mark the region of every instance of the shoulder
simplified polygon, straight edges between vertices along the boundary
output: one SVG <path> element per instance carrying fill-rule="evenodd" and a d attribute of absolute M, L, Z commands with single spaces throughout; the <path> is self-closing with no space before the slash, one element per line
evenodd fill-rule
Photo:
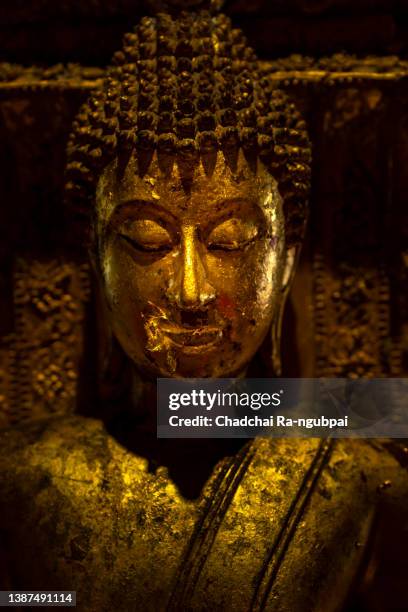
<path fill-rule="evenodd" d="M 100 421 L 83 417 L 74 415 L 70 416 L 55 417 L 26 422 L 19 425 L 0 429 L 0 440 L 3 447 L 17 452 L 23 448 L 27 448 L 52 440 L 63 439 L 65 444 L 68 437 L 70 437 L 74 434 L 79 443 L 85 438 L 102 433 L 104 428 Z"/>
<path fill-rule="evenodd" d="M 356 477 L 361 481 L 367 482 L 370 488 L 381 488 L 384 480 L 394 480 L 397 485 L 408 479 L 408 447 L 401 441 L 386 439 L 326 439 L 310 438 L 300 439 L 296 438 L 276 439 L 260 439 L 255 445 L 259 460 L 273 467 L 286 466 L 287 469 L 304 471 L 308 465 L 319 465 L 319 473 L 328 472 L 335 481 L 347 481 Z"/>
<path fill-rule="evenodd" d="M 0 451 L 3 464 L 11 460 L 14 464 L 17 457 L 24 459 L 30 463 L 41 454 L 46 456 L 79 458 L 80 455 L 91 464 L 93 460 L 104 459 L 105 463 L 113 458 L 116 453 L 127 453 L 114 440 L 109 434 L 100 420 L 73 415 L 39 420 L 18 426 L 0 430 Z"/>
<path fill-rule="evenodd" d="M 375 445 L 363 440 L 297 439 L 264 439 L 256 440 L 246 447 L 246 451 L 227 473 L 228 482 L 223 490 L 223 503 L 218 505 L 218 516 L 202 537 L 212 541 L 211 550 L 196 589 L 196 602 L 205 596 L 207 600 L 222 601 L 226 608 L 232 599 L 234 608 L 239 609 L 244 597 L 248 596 L 248 601 L 267 602 L 267 606 L 295 610 L 314 609 L 333 610 L 333 598 L 339 603 L 344 600 L 362 562 L 364 552 L 374 528 L 379 502 L 401 484 L 401 467 L 383 444 Z M 251 575 L 250 584 L 256 585 L 255 590 L 229 589 L 238 576 Z M 220 586 L 217 576 L 222 574 L 226 579 Z M 208 585 L 215 585 L 213 594 Z M 304 565 L 307 558 L 307 573 Z"/>
<path fill-rule="evenodd" d="M 0 431 L 0 497 L 7 502 L 16 502 L 23 496 L 33 499 L 45 493 L 68 499 L 73 503 L 103 490 L 107 482 L 117 486 L 125 480 L 126 473 L 131 465 L 132 474 L 147 473 L 147 462 L 142 458 L 134 456 L 126 450 L 109 435 L 100 421 L 78 416 L 42 420 Z"/>

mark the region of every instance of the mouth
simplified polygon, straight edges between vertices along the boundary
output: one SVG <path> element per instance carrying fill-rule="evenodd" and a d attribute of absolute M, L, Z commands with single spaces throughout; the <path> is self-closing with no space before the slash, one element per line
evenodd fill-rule
<path fill-rule="evenodd" d="M 197 311 L 186 312 L 176 310 L 170 318 L 167 312 L 152 302 L 149 302 L 149 307 L 143 315 L 145 322 L 144 326 L 147 334 L 147 343 L 146 347 L 149 354 L 157 352 L 166 353 L 174 369 L 175 351 L 181 353 L 192 355 L 198 355 L 216 350 L 222 339 L 227 328 L 224 322 L 217 312 Z"/>
<path fill-rule="evenodd" d="M 162 330 L 166 335 L 176 346 L 189 350 L 190 352 L 194 352 L 217 345 L 221 340 L 223 332 L 222 328 L 210 325 L 197 327 L 189 327 L 176 325 L 167 321 L 163 321 L 161 327 Z"/>

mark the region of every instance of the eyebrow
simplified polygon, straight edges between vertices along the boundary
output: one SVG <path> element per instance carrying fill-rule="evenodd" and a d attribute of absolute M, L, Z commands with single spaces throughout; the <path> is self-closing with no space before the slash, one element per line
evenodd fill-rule
<path fill-rule="evenodd" d="M 214 203 L 214 207 L 216 206 L 221 213 L 226 209 L 232 209 L 237 208 L 241 205 L 247 205 L 257 207 L 259 207 L 258 203 L 251 198 L 247 197 L 241 197 L 237 196 L 239 197 L 222 198 Z"/>
<path fill-rule="evenodd" d="M 252 202 L 251 198 L 239 196 L 233 197 L 235 196 L 227 198 L 223 198 L 217 201 L 217 203 L 222 203 L 226 205 L 229 205 L 243 203 L 252 203 Z"/>
<path fill-rule="evenodd" d="M 169 223 L 173 223 L 177 221 L 177 218 L 169 211 L 162 206 L 155 200 L 148 200 L 136 198 L 129 198 L 118 203 L 112 216 L 112 221 L 116 217 L 120 217 L 126 210 L 137 210 L 141 211 L 143 208 L 147 208 L 149 213 L 157 215 Z"/>

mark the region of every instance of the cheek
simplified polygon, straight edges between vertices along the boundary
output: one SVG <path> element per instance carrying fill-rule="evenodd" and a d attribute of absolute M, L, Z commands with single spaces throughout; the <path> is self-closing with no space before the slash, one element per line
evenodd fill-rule
<path fill-rule="evenodd" d="M 253 328 L 264 317 L 270 318 L 279 290 L 283 266 L 283 261 L 279 251 L 267 244 L 261 243 L 243 253 L 235 254 L 229 254 L 217 259 L 211 257 L 208 266 L 212 284 L 217 288 L 217 309 L 224 318 L 238 325 L 250 321 Z"/>
<path fill-rule="evenodd" d="M 282 281 L 284 264 L 283 253 L 280 251 L 266 245 L 257 255 L 254 265 L 254 283 L 256 294 L 256 301 L 258 308 L 261 312 L 272 312 L 279 296 Z"/>
<path fill-rule="evenodd" d="M 151 304 L 160 307 L 164 284 L 158 280 L 164 276 L 164 271 L 159 261 L 150 266 L 140 266 L 130 256 L 121 249 L 113 246 L 106 249 L 105 256 L 102 261 L 105 290 L 105 294 L 109 305 L 111 325 L 115 335 L 124 350 L 133 361 L 140 365 L 146 365 L 145 350 L 149 340 L 149 335 L 146 331 L 146 314 L 151 308 Z"/>
<path fill-rule="evenodd" d="M 223 292 L 219 294 L 219 295 L 216 301 L 217 307 L 219 311 L 223 318 L 231 320 L 237 317 L 237 310 L 236 305 L 237 307 L 236 301 L 232 296 Z"/>
<path fill-rule="evenodd" d="M 155 264 L 151 266 L 139 266 L 129 255 L 119 248 L 112 247 L 107 249 L 103 261 L 103 273 L 105 284 L 106 294 L 112 309 L 118 311 L 125 309 L 128 310 L 143 310 L 147 303 L 151 301 L 157 301 L 162 292 L 162 284 L 159 279 L 163 276 L 163 271 L 159 265 Z"/>

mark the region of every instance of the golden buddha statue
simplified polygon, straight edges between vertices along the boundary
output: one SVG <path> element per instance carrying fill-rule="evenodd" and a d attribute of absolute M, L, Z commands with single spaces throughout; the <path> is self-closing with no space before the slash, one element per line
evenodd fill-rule
<path fill-rule="evenodd" d="M 67 199 L 70 215 L 81 219 L 101 296 L 106 352 L 104 402 L 92 411 L 98 418 L 76 416 L 56 417 L 3 430 L 0 439 L 0 509 L 3 551 L 3 588 L 76 590 L 78 609 L 87 611 L 180 610 L 256 610 L 329 612 L 342 609 L 359 580 L 370 593 L 377 574 L 371 559 L 376 559 L 388 532 L 379 528 L 384 517 L 400 520 L 408 485 L 400 448 L 388 441 L 255 439 L 246 443 L 224 440 L 156 440 L 155 377 L 220 377 L 279 374 L 280 330 L 285 299 L 294 271 L 304 232 L 310 168 L 310 148 L 305 124 L 284 93 L 272 87 L 240 31 L 232 29 L 228 19 L 197 7 L 195 13 L 180 12 L 167 6 L 167 11 L 145 19 L 125 39 L 102 86 L 82 108 L 74 124 L 68 148 Z M 376 599 L 369 595 L 363 601 L 374 607 Z M 120 380 L 110 385 L 113 369 Z M 126 366 L 116 367 L 115 353 Z"/>

